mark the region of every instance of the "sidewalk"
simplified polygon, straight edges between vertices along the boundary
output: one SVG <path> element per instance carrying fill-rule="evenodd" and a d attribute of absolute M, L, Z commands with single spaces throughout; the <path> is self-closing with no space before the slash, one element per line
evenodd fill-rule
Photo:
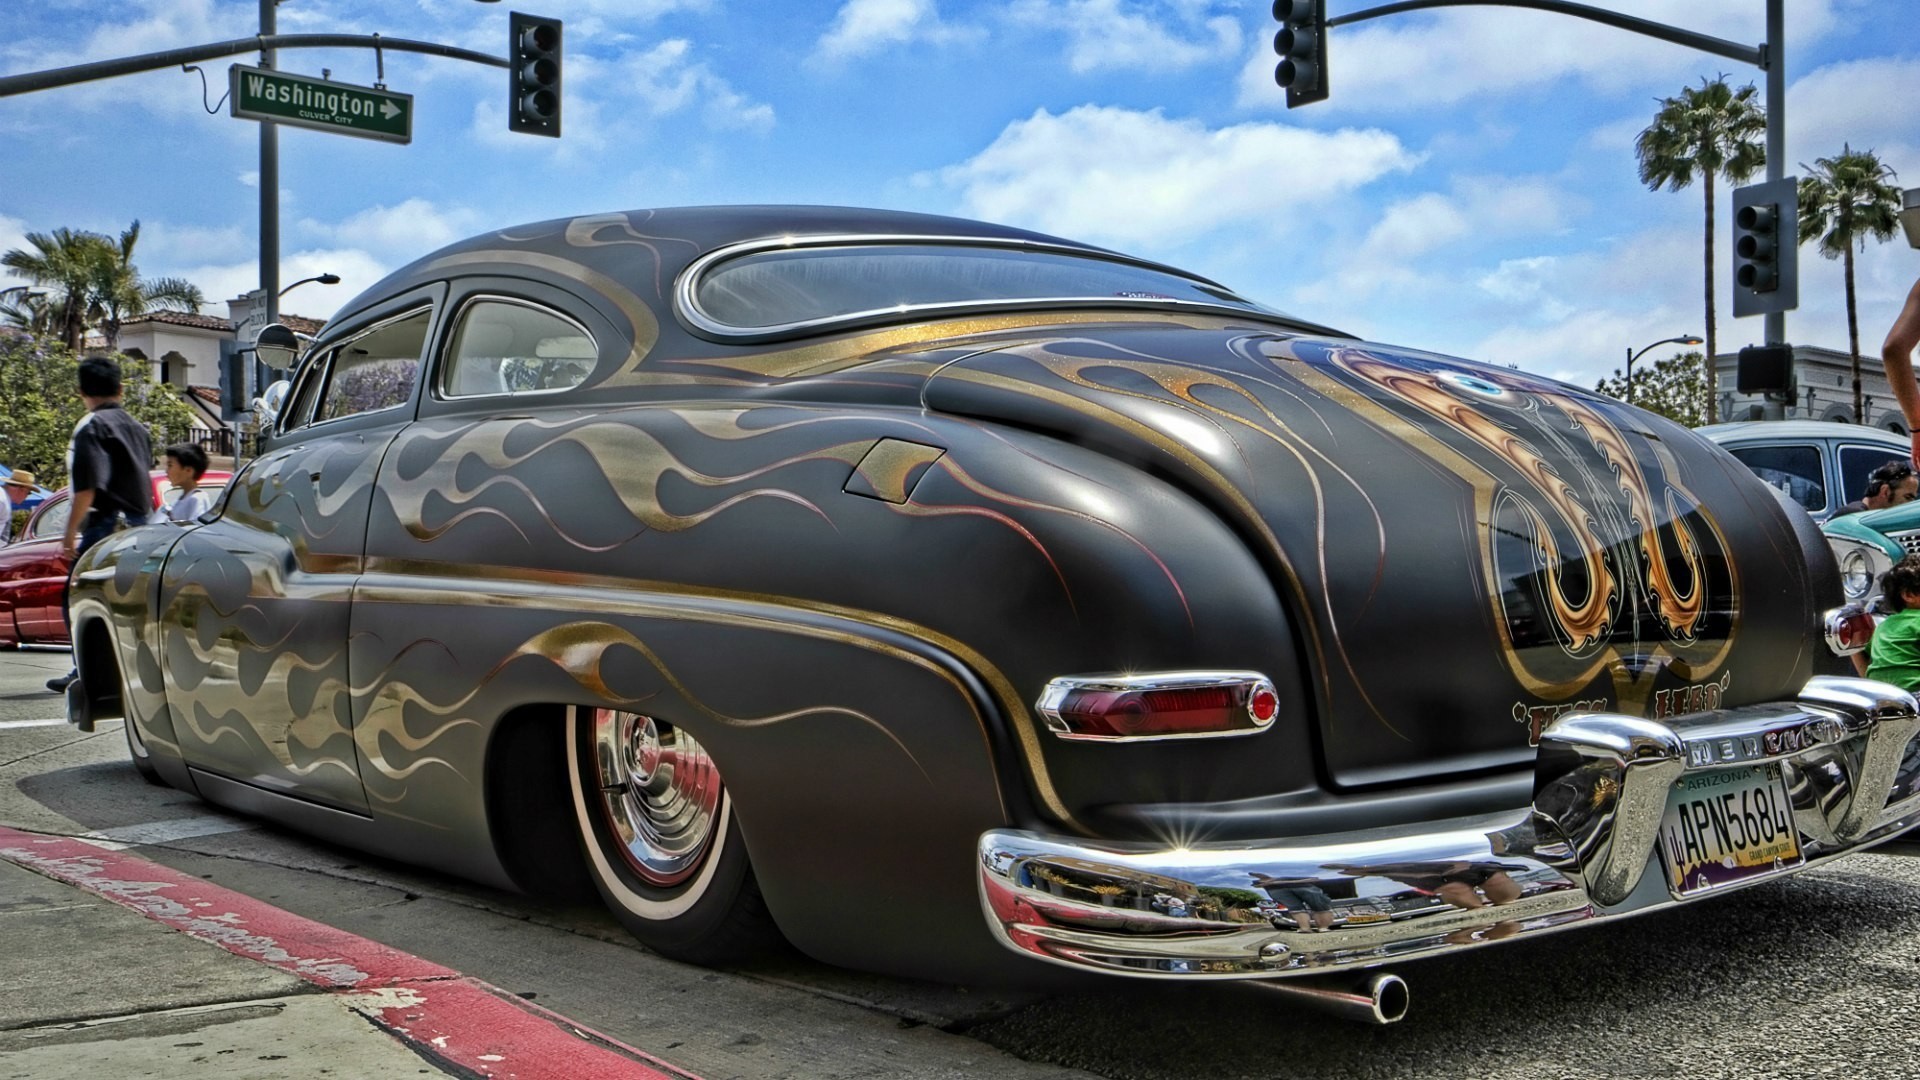
<path fill-rule="evenodd" d="M 114 1077 L 331 1077 L 472 1076 L 692 1080 L 689 1074 L 494 987 L 412 955 L 331 928 L 102 844 L 0 829 L 0 1022 L 0 1080 Z"/>

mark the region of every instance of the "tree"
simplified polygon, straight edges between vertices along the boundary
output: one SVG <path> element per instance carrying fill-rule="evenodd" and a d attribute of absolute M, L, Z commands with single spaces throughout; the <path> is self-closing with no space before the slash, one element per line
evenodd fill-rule
<path fill-rule="evenodd" d="M 1659 359 L 1650 365 L 1640 364 L 1634 368 L 1632 398 L 1636 405 L 1690 428 L 1709 422 L 1710 391 L 1704 354 L 1694 350 Z M 1611 377 L 1600 379 L 1595 388 L 1598 392 L 1623 400 L 1627 397 L 1627 382 L 1620 369 L 1616 368 Z"/>
<path fill-rule="evenodd" d="M 105 245 L 109 242 L 99 234 L 61 228 L 49 233 L 27 233 L 25 238 L 33 250 L 12 249 L 0 256 L 0 264 L 49 292 L 48 303 L 57 314 L 60 336 L 70 353 L 78 353 L 87 323 L 93 285 L 107 256 Z"/>
<path fill-rule="evenodd" d="M 205 302 L 204 295 L 191 282 L 178 278 L 142 279 L 132 260 L 140 229 L 137 219 L 121 235 L 117 244 L 109 243 L 109 257 L 98 268 L 98 276 L 92 285 L 93 306 L 99 314 L 98 323 L 109 352 L 117 352 L 120 329 L 125 320 L 138 318 L 157 308 L 182 309 L 196 313 Z"/>
<path fill-rule="evenodd" d="M 1715 178 L 1723 176 L 1735 184 L 1745 181 L 1765 164 L 1764 135 L 1767 121 L 1752 84 L 1734 90 L 1723 75 L 1697 88 L 1684 88 L 1678 97 L 1665 98 L 1651 125 L 1639 134 L 1636 144 L 1640 180 L 1656 191 L 1662 186 L 1677 192 L 1698 179 L 1703 180 L 1705 216 L 1704 259 L 1705 329 L 1706 356 L 1717 355 L 1714 291 L 1714 234 Z M 1714 420 L 1716 381 L 1710 365 L 1705 373 L 1707 423 Z"/>
<path fill-rule="evenodd" d="M 1798 184 L 1798 241 L 1804 244 L 1818 239 L 1818 249 L 1825 258 L 1842 258 L 1852 371 L 1854 423 L 1865 423 L 1856 302 L 1854 249 L 1856 242 L 1863 251 L 1869 235 L 1884 243 L 1898 230 L 1903 193 L 1893 183 L 1897 175 L 1871 151 L 1854 152 L 1846 143 L 1838 157 L 1816 159 L 1814 166 L 1801 165 L 1808 174 Z"/>
<path fill-rule="evenodd" d="M 55 308 L 45 291 L 26 286 L 16 286 L 0 291 L 0 319 L 4 319 L 6 325 L 35 335 L 50 336 L 60 331 L 62 313 Z"/>
<path fill-rule="evenodd" d="M 101 327 L 110 352 L 116 350 L 121 321 L 160 307 L 197 311 L 206 300 L 193 284 L 173 277 L 142 281 L 132 260 L 140 231 L 137 220 L 116 240 L 98 233 L 62 228 L 49 233 L 28 233 L 25 238 L 34 250 L 12 249 L 0 256 L 0 264 L 48 291 L 46 304 L 57 317 L 60 337 L 70 353 L 78 355 L 87 328 Z"/>
<path fill-rule="evenodd" d="M 57 489 L 66 482 L 66 450 L 74 427 L 84 413 L 84 404 L 77 393 L 78 363 L 64 345 L 44 336 L 0 334 L 0 457 L 15 468 L 32 468 L 40 484 Z M 148 361 L 122 357 L 123 405 L 129 414 L 148 426 L 156 455 L 169 443 L 187 439 L 193 413 L 174 387 L 154 384 Z"/>

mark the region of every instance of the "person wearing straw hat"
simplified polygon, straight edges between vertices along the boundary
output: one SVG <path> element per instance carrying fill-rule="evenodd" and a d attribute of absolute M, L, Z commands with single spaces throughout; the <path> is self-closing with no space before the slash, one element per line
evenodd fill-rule
<path fill-rule="evenodd" d="M 26 470 L 15 470 L 0 488 L 0 544 L 11 543 L 14 506 L 32 495 L 37 482 L 33 473 Z"/>

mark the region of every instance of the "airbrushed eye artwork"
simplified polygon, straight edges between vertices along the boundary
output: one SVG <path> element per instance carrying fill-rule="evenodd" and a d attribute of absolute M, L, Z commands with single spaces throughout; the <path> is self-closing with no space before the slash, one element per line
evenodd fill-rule
<path fill-rule="evenodd" d="M 1524 372 L 1358 340 L 1186 272 L 1057 238 L 947 217 L 814 207 L 726 207 L 613 213 L 504 228 L 424 256 L 344 306 L 301 357 L 264 445 L 198 527 L 131 529 L 95 546 L 74 570 L 75 721 L 124 716 L 135 761 L 149 778 L 329 839 L 508 888 L 599 896 L 653 950 L 719 964 L 783 939 L 831 963 L 949 981 L 1038 982 L 1062 969 L 1168 979 L 1275 979 L 1365 970 L 1713 896 L 1882 841 L 1920 818 L 1913 698 L 1847 672 L 1822 635 L 1841 598 L 1835 560 L 1813 525 L 1725 451 L 1653 414 Z M 1764 807 L 1767 829 L 1730 828 L 1741 807 Z"/>

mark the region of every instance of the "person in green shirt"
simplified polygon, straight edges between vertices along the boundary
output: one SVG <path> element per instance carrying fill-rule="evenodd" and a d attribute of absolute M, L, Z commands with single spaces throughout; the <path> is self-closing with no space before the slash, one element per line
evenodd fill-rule
<path fill-rule="evenodd" d="M 1884 603 L 1893 613 L 1885 618 L 1875 630 L 1869 648 L 1869 660 L 1865 674 L 1869 678 L 1887 682 L 1909 691 L 1920 688 L 1920 555 L 1906 555 L 1882 576 Z"/>

